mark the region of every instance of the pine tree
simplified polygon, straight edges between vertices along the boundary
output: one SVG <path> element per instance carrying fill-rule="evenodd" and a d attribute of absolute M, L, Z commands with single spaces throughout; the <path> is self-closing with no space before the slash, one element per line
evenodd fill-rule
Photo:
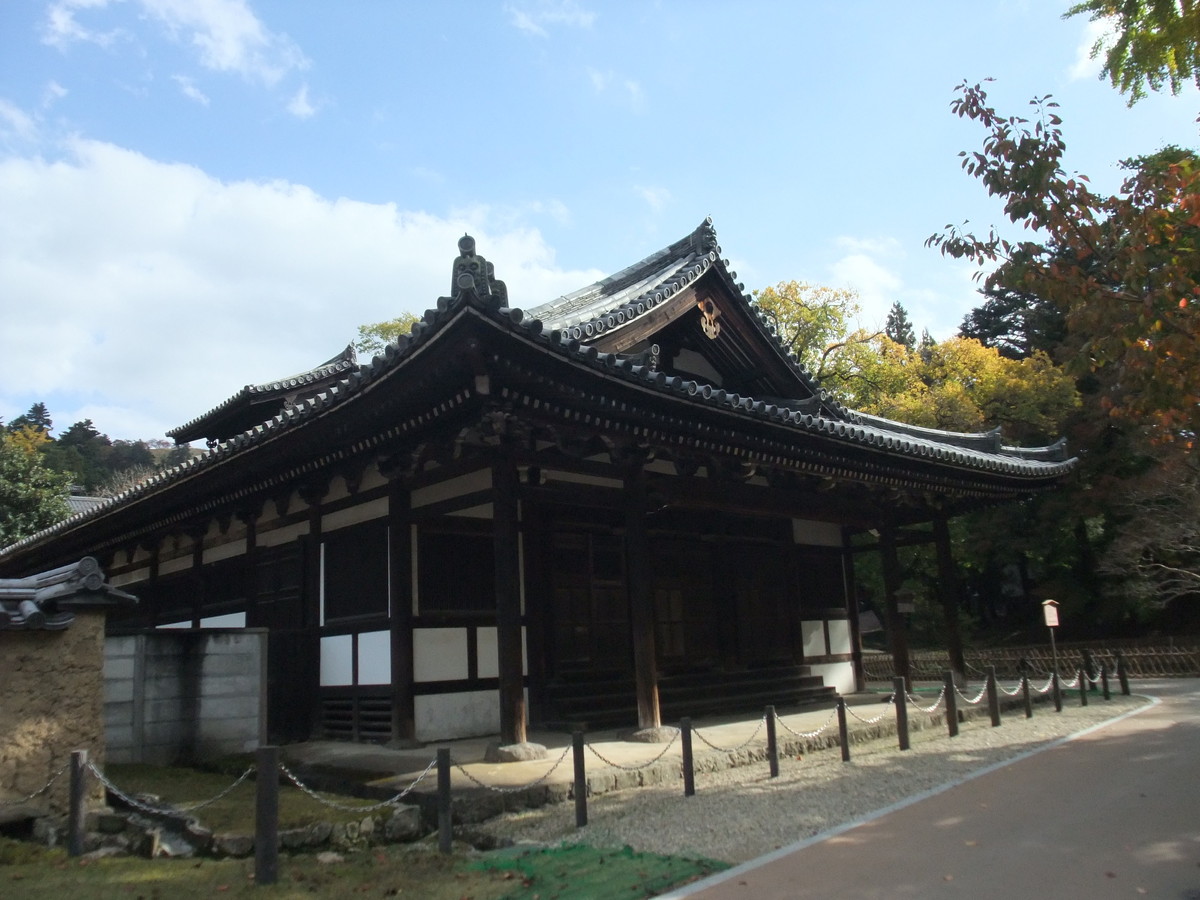
<path fill-rule="evenodd" d="M 905 308 L 898 301 L 893 303 L 888 315 L 885 326 L 885 333 L 892 341 L 903 346 L 909 350 L 916 349 L 916 335 Z"/>

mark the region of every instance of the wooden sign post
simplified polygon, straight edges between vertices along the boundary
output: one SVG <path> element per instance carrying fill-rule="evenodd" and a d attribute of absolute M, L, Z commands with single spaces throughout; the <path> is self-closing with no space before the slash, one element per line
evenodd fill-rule
<path fill-rule="evenodd" d="M 1059 605 L 1057 601 L 1049 599 L 1042 602 L 1045 623 L 1049 630 L 1052 650 L 1052 677 L 1055 707 L 1057 711 L 1061 711 L 1061 698 L 1058 677 L 1058 667 L 1055 634 L 1055 630 L 1059 624 L 1058 609 Z"/>

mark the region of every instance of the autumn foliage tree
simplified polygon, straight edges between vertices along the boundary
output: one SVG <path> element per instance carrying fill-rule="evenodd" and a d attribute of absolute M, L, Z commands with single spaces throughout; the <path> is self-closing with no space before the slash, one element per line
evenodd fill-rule
<path fill-rule="evenodd" d="M 963 83 L 951 108 L 956 115 L 977 122 L 986 130 L 982 150 L 962 154 L 964 169 L 1003 201 L 1006 216 L 1027 233 L 1024 239 L 1005 238 L 994 229 L 982 236 L 950 226 L 926 242 L 950 256 L 998 266 L 986 280 L 987 288 L 999 286 L 1037 296 L 1063 310 L 1074 373 L 1095 376 L 1103 409 L 1112 416 L 1126 418 L 1152 430 L 1159 441 L 1194 434 L 1200 424 L 1200 367 L 1194 364 L 1200 345 L 1200 170 L 1194 153 L 1169 146 L 1155 155 L 1123 163 L 1128 174 L 1118 193 L 1106 194 L 1094 190 L 1085 176 L 1068 174 L 1061 165 L 1065 144 L 1056 103 L 1045 97 L 1033 100 L 1033 117 L 1003 116 L 990 106 L 983 86 Z"/>

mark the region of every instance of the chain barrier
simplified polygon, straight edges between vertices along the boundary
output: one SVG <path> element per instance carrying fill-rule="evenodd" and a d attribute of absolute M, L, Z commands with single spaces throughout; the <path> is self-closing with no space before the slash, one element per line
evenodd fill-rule
<path fill-rule="evenodd" d="M 1035 693 L 1042 694 L 1048 693 L 1051 690 L 1055 676 L 1051 675 L 1050 676 L 1042 687 L 1033 689 Z"/>
<path fill-rule="evenodd" d="M 108 791 L 114 794 L 124 803 L 134 809 L 153 815 L 161 815 L 171 811 L 170 807 L 153 805 L 134 798 L 128 795 L 107 778 L 104 774 L 93 762 L 89 761 L 87 765 L 88 770 L 93 774 Z"/>
<path fill-rule="evenodd" d="M 193 812 L 211 805 L 220 800 L 229 794 L 247 779 L 255 770 L 255 766 L 251 765 L 244 771 L 240 777 L 225 789 L 212 798 L 185 806 L 180 806 L 174 807 L 182 812 Z"/>
<path fill-rule="evenodd" d="M 70 761 L 50 777 L 50 778 L 44 785 L 22 799 L 0 803 L 0 808 L 15 806 L 19 806 L 29 802 L 48 790 L 67 770 L 70 766 Z"/>
<path fill-rule="evenodd" d="M 809 739 L 817 737 L 827 729 L 837 715 L 837 709 L 835 708 L 825 722 L 817 730 L 810 732 L 798 732 L 789 727 L 785 721 L 776 713 L 775 717 L 778 723 L 790 734 L 795 737 L 803 739 Z"/>
<path fill-rule="evenodd" d="M 469 780 L 477 786 L 495 793 L 508 794 L 515 794 L 538 786 L 546 781 L 550 776 L 562 763 L 573 746 L 568 745 L 553 766 L 537 779 L 523 785 L 508 787 L 500 787 L 488 784 L 478 779 L 457 762 L 451 761 L 455 768 Z"/>
<path fill-rule="evenodd" d="M 1071 689 L 1079 686 L 1079 675 L 1077 672 L 1075 678 L 1068 682 L 1064 681 L 1060 681 L 1060 687 L 1064 689 Z"/>
<path fill-rule="evenodd" d="M 669 751 L 679 737 L 679 733 L 677 730 L 671 739 L 655 757 L 639 765 L 633 766 L 629 766 L 618 763 L 607 758 L 596 749 L 591 743 L 585 742 L 585 746 L 597 757 L 604 763 L 609 766 L 627 771 L 638 771 L 656 763 Z"/>
<path fill-rule="evenodd" d="M 766 719 L 765 714 L 759 721 L 754 731 L 748 739 L 738 746 L 730 748 L 725 748 L 718 746 L 707 739 L 698 730 L 693 728 L 692 732 L 700 741 L 713 750 L 725 753 L 734 753 L 746 748 L 756 739 L 759 733 L 765 725 Z"/>
<path fill-rule="evenodd" d="M 974 705 L 981 702 L 986 692 L 986 683 L 980 690 L 978 694 L 972 699 L 967 698 L 966 694 L 965 694 L 955 686 L 955 690 L 959 697 L 968 705 Z"/>
<path fill-rule="evenodd" d="M 918 711 L 924 713 L 931 713 L 937 710 L 941 705 L 945 696 L 946 689 L 944 684 L 938 696 L 932 705 L 928 707 L 922 707 L 919 703 L 919 698 L 910 693 L 906 693 L 907 701 Z"/>
<path fill-rule="evenodd" d="M 279 765 L 280 770 L 287 780 L 312 799 L 325 806 L 342 811 L 356 813 L 373 812 L 383 808 L 396 805 L 399 801 L 408 795 L 425 777 L 436 764 L 436 757 L 425 768 L 410 785 L 392 797 L 374 804 L 344 804 L 322 797 L 318 792 L 306 785 L 284 764 Z"/>
<path fill-rule="evenodd" d="M 864 718 L 855 713 L 852 706 L 847 705 L 846 709 L 850 716 L 863 723 L 869 725 L 873 725 L 881 721 L 890 711 L 886 709 L 877 716 L 870 719 Z M 895 700 L 894 694 L 885 701 L 885 704 L 889 706 L 893 704 Z"/>
<path fill-rule="evenodd" d="M 1021 693 L 1023 689 L 1023 684 L 1020 683 L 1011 691 L 1001 685 L 997 684 L 999 690 L 1007 696 L 1014 697 Z"/>

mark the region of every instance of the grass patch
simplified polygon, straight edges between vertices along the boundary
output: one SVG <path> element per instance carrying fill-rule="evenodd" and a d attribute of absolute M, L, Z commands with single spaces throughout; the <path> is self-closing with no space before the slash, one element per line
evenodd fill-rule
<path fill-rule="evenodd" d="M 173 805 L 181 807 L 215 797 L 233 783 L 240 773 L 223 774 L 178 767 L 163 767 L 138 764 L 111 764 L 106 769 L 106 776 L 126 794 L 152 794 Z M 218 801 L 197 811 L 195 815 L 202 825 L 216 832 L 254 833 L 255 782 L 251 776 Z M 318 802 L 288 783 L 280 785 L 279 812 L 281 829 L 301 828 L 322 821 L 334 823 L 360 821 L 367 815 L 366 811 L 351 812 L 334 809 Z M 327 794 L 321 794 L 340 804 L 372 806 L 372 801 Z M 388 815 L 387 809 L 374 811 L 373 815 Z"/>
<path fill-rule="evenodd" d="M 723 863 L 636 853 L 629 849 L 603 851 L 577 844 L 542 850 L 504 851 L 484 856 L 441 855 L 431 841 L 404 847 L 379 847 L 345 855 L 343 861 L 323 865 L 313 856 L 282 856 L 278 884 L 259 887 L 253 883 L 253 860 L 148 860 L 136 858 L 110 858 L 93 861 L 70 860 L 61 849 L 37 848 L 36 859 L 11 849 L 17 843 L 0 837 L 0 896 L 31 900 L 60 900 L 64 897 L 131 900 L 188 900 L 217 896 L 259 898 L 409 897 L 424 900 L 496 900 L 644 898 L 727 867 Z"/>

